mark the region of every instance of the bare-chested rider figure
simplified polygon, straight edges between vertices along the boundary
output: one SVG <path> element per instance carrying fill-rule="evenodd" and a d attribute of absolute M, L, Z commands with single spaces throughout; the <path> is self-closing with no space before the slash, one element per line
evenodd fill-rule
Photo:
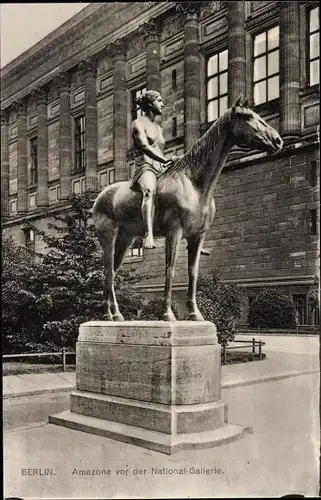
<path fill-rule="evenodd" d="M 155 209 L 154 202 L 158 176 L 166 170 L 171 165 L 178 160 L 178 156 L 173 156 L 170 160 L 166 159 L 163 153 L 165 144 L 162 128 L 155 120 L 157 116 L 162 115 L 164 104 L 161 96 L 159 92 L 153 90 L 149 90 L 137 99 L 137 103 L 144 114 L 133 121 L 132 128 L 134 152 L 135 168 L 134 176 L 132 180 L 130 188 L 134 191 L 141 191 L 143 195 L 142 208 L 142 214 L 145 231 L 145 237 L 144 248 L 155 248 L 153 231 L 154 213 Z M 208 255 L 208 251 L 203 249 L 202 254 Z"/>

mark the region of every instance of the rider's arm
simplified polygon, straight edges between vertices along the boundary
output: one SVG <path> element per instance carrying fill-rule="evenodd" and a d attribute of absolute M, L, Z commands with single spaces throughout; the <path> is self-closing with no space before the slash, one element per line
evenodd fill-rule
<path fill-rule="evenodd" d="M 169 163 L 167 159 L 158 151 L 149 144 L 144 128 L 139 120 L 135 120 L 132 125 L 132 131 L 134 139 L 138 147 L 149 157 L 154 160 L 158 161 L 163 164 Z"/>

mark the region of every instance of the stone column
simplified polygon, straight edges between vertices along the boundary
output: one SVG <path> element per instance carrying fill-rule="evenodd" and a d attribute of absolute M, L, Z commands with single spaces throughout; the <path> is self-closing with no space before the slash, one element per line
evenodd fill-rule
<path fill-rule="evenodd" d="M 86 160 L 85 163 L 86 167 L 85 176 L 86 190 L 96 190 L 98 186 L 97 180 L 98 148 L 98 134 L 97 113 L 96 90 L 96 65 L 94 60 L 89 60 L 89 59 L 80 63 L 80 68 L 85 76 L 85 156 Z"/>
<path fill-rule="evenodd" d="M 72 137 L 72 123 L 70 111 L 70 84 L 68 74 L 61 74 L 56 78 L 56 82 L 59 88 L 60 108 L 60 126 L 59 130 L 60 146 L 60 199 L 65 200 L 70 196 L 72 189 L 71 177 L 73 157 L 72 152 L 72 146 L 73 142 Z"/>
<path fill-rule="evenodd" d="M 245 22 L 245 15 L 244 6 L 245 2 L 239 1 L 229 1 L 228 4 L 228 105 L 231 106 L 242 91 L 245 97 L 246 91 L 246 81 L 247 77 L 246 70 L 246 45 Z"/>
<path fill-rule="evenodd" d="M 38 126 L 37 140 L 38 154 L 38 170 L 37 174 L 38 178 L 37 195 L 37 207 L 45 207 L 49 205 L 48 194 L 48 139 L 47 116 L 47 93 L 41 89 L 36 92 L 36 98 Z"/>
<path fill-rule="evenodd" d="M 112 54 L 114 71 L 113 78 L 113 148 L 115 175 L 115 181 L 128 180 L 129 174 L 127 160 L 127 103 L 126 80 L 126 60 L 125 56 L 127 47 L 126 41 L 119 41 L 112 44 L 108 48 L 108 52 Z"/>
<path fill-rule="evenodd" d="M 17 190 L 18 195 L 17 206 L 17 210 L 18 214 L 25 214 L 28 210 L 28 173 L 27 138 L 27 128 L 26 105 L 26 100 L 21 100 L 16 103 L 17 115 Z"/>
<path fill-rule="evenodd" d="M 193 146 L 200 136 L 200 88 L 201 84 L 200 75 L 200 60 L 199 23 L 198 25 L 201 7 L 201 3 L 188 2 L 177 5 L 177 11 L 183 15 L 184 21 L 184 130 L 185 152 Z"/>
<path fill-rule="evenodd" d="M 281 1 L 280 4 L 280 115 L 281 135 L 296 138 L 300 135 L 300 97 L 299 93 L 300 87 L 300 4 L 294 1 Z"/>
<path fill-rule="evenodd" d="M 152 19 L 148 22 L 143 24 L 140 28 L 140 32 L 144 34 L 145 41 L 147 60 L 147 90 L 152 90 L 161 91 L 161 83 L 160 60 L 160 42 L 161 26 L 159 20 Z"/>
<path fill-rule="evenodd" d="M 9 209 L 9 149 L 9 145 L 8 140 L 9 136 L 8 123 L 8 118 L 9 118 L 7 109 L 6 110 L 1 111 L 1 217 L 2 221 L 6 220 L 10 216 Z"/>

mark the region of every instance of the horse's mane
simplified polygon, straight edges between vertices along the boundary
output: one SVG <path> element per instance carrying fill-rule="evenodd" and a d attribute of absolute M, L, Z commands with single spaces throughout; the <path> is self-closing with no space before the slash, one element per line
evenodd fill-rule
<path fill-rule="evenodd" d="M 205 169 L 212 158 L 214 149 L 218 139 L 230 116 L 228 111 L 226 112 L 211 125 L 204 135 L 200 137 L 196 143 L 176 162 L 165 171 L 162 175 L 173 175 L 176 173 L 183 172 L 191 177 L 199 165 L 200 166 Z"/>

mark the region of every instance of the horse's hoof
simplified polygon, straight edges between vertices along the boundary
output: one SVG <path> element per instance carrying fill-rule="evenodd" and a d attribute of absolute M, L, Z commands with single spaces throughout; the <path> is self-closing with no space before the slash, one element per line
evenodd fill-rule
<path fill-rule="evenodd" d="M 103 315 L 103 321 L 113 321 L 113 317 L 111 313 Z"/>
<path fill-rule="evenodd" d="M 152 236 L 147 236 L 144 242 L 144 248 L 148 249 L 152 249 L 156 248 L 155 245 L 154 240 Z"/>
<path fill-rule="evenodd" d="M 163 316 L 163 321 L 170 322 L 176 321 L 176 318 L 174 314 L 172 313 L 165 313 Z"/>
<path fill-rule="evenodd" d="M 204 319 L 202 315 L 200 314 L 202 313 L 190 313 L 189 318 L 189 320 L 194 321 L 204 321 Z"/>
<path fill-rule="evenodd" d="M 125 321 L 125 320 L 122 314 L 120 313 L 116 314 L 113 317 L 113 321 Z"/>

